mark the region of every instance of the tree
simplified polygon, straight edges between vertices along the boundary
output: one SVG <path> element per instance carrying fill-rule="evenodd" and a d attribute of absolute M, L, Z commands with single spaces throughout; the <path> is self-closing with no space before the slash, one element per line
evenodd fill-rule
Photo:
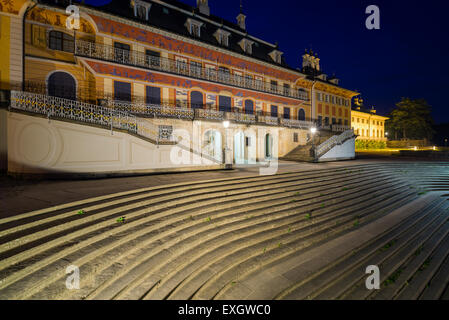
<path fill-rule="evenodd" d="M 431 116 L 431 106 L 423 99 L 419 99 L 413 100 L 409 98 L 403 98 L 400 102 L 396 104 L 396 108 L 390 113 L 389 117 L 390 119 L 386 122 L 388 132 L 392 133 L 396 140 L 400 138 L 405 139 L 432 139 L 434 132 L 432 127 L 433 125 L 433 120 Z"/>

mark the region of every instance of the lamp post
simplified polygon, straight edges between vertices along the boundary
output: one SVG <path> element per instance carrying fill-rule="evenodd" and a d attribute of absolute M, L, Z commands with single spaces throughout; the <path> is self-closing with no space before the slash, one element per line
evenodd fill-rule
<path fill-rule="evenodd" d="M 314 161 L 316 156 L 314 141 L 315 133 L 317 132 L 317 128 L 315 127 L 311 127 L 310 131 L 312 135 L 312 149 L 313 155 Z"/>
<path fill-rule="evenodd" d="M 223 157 L 224 157 L 223 161 L 226 169 L 230 169 L 232 166 L 232 164 L 228 164 L 227 161 L 228 148 L 227 141 L 227 129 L 229 128 L 230 124 L 231 123 L 227 120 L 223 121 L 223 126 L 225 130 L 225 140 L 224 153 Z"/>

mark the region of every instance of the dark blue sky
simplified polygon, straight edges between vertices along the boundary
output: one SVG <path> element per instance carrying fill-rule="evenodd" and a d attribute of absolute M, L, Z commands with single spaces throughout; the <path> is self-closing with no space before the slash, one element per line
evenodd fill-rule
<path fill-rule="evenodd" d="M 449 13 L 449 1 L 445 0 L 407 1 L 403 0 L 334 0 L 295 1 L 287 0 L 243 0 L 244 10 L 247 17 L 247 29 L 250 34 L 273 43 L 277 41 L 291 67 L 299 67 L 304 49 L 310 47 L 319 54 L 324 72 L 330 75 L 334 73 L 341 79 L 340 84 L 344 87 L 357 90 L 362 93 L 366 105 L 376 107 L 379 113 L 387 113 L 402 97 L 425 98 L 432 106 L 435 123 L 449 122 L 449 25 L 447 17 Z M 212 13 L 234 22 L 239 10 L 240 0 L 208 0 Z M 366 6 L 376 4 L 380 8 L 381 30 L 366 30 L 365 21 L 368 16 L 365 12 Z M 107 0 L 92 0 L 85 3 L 107 3 Z M 196 6 L 196 0 L 181 0 L 186 3 Z"/>

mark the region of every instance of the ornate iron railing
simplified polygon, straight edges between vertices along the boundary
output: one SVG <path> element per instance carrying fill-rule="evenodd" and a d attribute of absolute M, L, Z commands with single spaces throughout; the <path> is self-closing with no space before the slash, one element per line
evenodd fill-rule
<path fill-rule="evenodd" d="M 145 138 L 149 138 L 157 143 L 175 143 L 173 136 L 165 136 L 160 134 L 160 128 L 127 112 L 106 107 L 103 107 L 81 102 L 55 97 L 25 92 L 11 91 L 11 108 L 39 114 L 45 115 L 49 118 L 57 118 L 99 125 L 104 127 L 125 130 L 131 133 L 139 135 Z"/>
<path fill-rule="evenodd" d="M 126 65 L 141 67 L 159 71 L 168 72 L 176 74 L 225 84 L 269 93 L 307 101 L 308 99 L 308 93 L 302 89 L 297 89 L 281 86 L 239 75 L 231 74 L 229 71 L 206 68 L 196 64 L 188 64 L 184 62 L 161 57 L 150 56 L 143 52 L 121 49 L 108 45 L 95 43 L 90 41 L 76 40 L 75 45 L 75 54 L 79 56 L 114 62 Z"/>
<path fill-rule="evenodd" d="M 280 121 L 281 125 L 288 127 L 303 129 L 307 129 L 312 127 L 314 126 L 314 122 L 308 121 L 299 120 L 291 119 L 287 119 L 281 118 Z"/>
<path fill-rule="evenodd" d="M 316 158 L 320 158 L 322 156 L 331 149 L 337 145 L 340 145 L 349 139 L 353 137 L 354 137 L 354 133 L 352 129 L 345 131 L 339 135 L 335 135 L 330 138 L 315 148 L 315 154 Z"/>

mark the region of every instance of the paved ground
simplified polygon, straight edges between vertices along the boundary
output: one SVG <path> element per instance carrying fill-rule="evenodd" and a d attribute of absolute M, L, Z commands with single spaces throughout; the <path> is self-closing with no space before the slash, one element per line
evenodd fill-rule
<path fill-rule="evenodd" d="M 259 166 L 244 166 L 230 171 L 216 171 L 170 174 L 159 174 L 118 178 L 83 180 L 18 180 L 8 177 L 4 174 L 0 176 L 0 218 L 7 217 L 30 211 L 37 210 L 61 204 L 118 192 L 148 187 L 186 182 L 248 176 L 259 175 Z M 412 159 L 402 159 L 395 157 L 386 157 L 382 155 L 362 154 L 357 160 L 337 162 L 320 163 L 316 164 L 310 163 L 300 163 L 280 161 L 278 172 L 282 173 L 296 171 L 304 171 L 331 168 L 337 168 L 349 165 L 359 165 L 378 162 L 416 161 Z"/>
<path fill-rule="evenodd" d="M 260 176 L 258 166 L 239 168 L 231 172 L 222 171 L 77 181 L 18 181 L 4 179 L 3 188 L 10 192 L 6 196 L 2 193 L 2 202 L 8 209 L 0 219 L 0 299 L 449 299 L 449 163 L 415 161 L 392 158 L 369 158 L 353 161 L 316 164 L 281 163 L 278 175 Z M 67 290 L 66 285 L 67 265 L 79 266 L 82 287 L 78 290 Z M 369 264 L 380 268 L 380 290 L 366 290 L 366 268 Z M 66 202 L 80 200 L 76 205 Z M 33 212 L 20 212 L 46 208 Z"/>

